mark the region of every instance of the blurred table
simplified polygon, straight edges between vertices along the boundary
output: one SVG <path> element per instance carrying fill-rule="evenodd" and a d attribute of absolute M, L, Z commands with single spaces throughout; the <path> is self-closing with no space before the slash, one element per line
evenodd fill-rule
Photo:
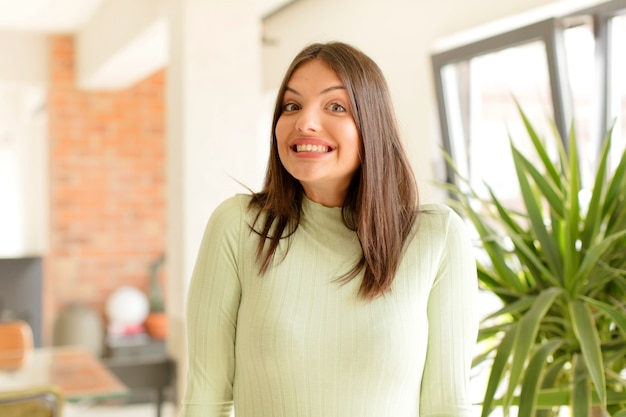
<path fill-rule="evenodd" d="M 174 402 L 176 401 L 176 362 L 168 355 L 164 340 L 147 338 L 137 343 L 130 343 L 108 344 L 104 357 L 101 361 L 131 390 L 128 398 L 129 402 L 144 402 L 143 392 L 147 391 L 149 400 L 155 403 L 156 417 L 162 417 L 162 406 L 166 398 Z"/>
<path fill-rule="evenodd" d="M 95 355 L 85 348 L 77 347 L 45 347 L 28 350 L 21 366 L 17 368 L 7 369 L 0 368 L 0 391 L 16 390 L 44 385 L 56 385 L 61 389 L 65 400 L 71 402 L 87 402 L 122 397 L 128 395 L 128 389 Z M 10 356 L 11 352 L 0 352 L 0 358 Z"/>

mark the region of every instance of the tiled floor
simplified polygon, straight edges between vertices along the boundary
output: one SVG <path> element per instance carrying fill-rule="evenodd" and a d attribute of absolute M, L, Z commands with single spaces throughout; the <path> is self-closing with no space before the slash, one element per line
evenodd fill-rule
<path fill-rule="evenodd" d="M 69 404 L 64 411 L 64 417 L 155 417 L 157 416 L 154 404 L 138 404 L 122 406 L 100 406 L 96 405 L 88 407 L 73 404 Z M 176 417 L 176 410 L 172 403 L 164 403 L 162 410 L 161 417 Z"/>

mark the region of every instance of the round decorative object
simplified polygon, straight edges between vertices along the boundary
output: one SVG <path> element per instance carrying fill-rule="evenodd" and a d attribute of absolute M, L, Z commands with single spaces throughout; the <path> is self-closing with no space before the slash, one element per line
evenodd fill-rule
<path fill-rule="evenodd" d="M 122 326 L 133 326 L 142 325 L 148 315 L 149 309 L 149 303 L 146 295 L 135 287 L 129 286 L 122 286 L 113 292 L 107 300 L 106 307 L 106 312 L 109 323 Z"/>

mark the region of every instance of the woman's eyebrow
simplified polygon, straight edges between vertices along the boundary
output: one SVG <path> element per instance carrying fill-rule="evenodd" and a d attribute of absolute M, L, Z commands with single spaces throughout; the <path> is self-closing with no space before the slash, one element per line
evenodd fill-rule
<path fill-rule="evenodd" d="M 288 91 L 293 93 L 297 95 L 301 95 L 298 91 L 288 86 L 285 87 L 285 92 L 287 92 Z"/>
<path fill-rule="evenodd" d="M 345 86 L 341 85 L 337 85 L 335 86 L 331 86 L 326 88 L 321 91 L 320 91 L 319 95 L 322 95 L 335 90 L 346 90 Z M 298 91 L 293 88 L 289 86 L 285 86 L 285 92 L 289 91 L 290 92 L 297 95 L 301 96 L 301 95 Z"/>
<path fill-rule="evenodd" d="M 319 93 L 320 95 L 325 94 L 332 91 L 337 90 L 346 90 L 345 86 L 341 85 L 335 85 L 337 86 L 332 86 L 327 88 L 323 90 Z"/>

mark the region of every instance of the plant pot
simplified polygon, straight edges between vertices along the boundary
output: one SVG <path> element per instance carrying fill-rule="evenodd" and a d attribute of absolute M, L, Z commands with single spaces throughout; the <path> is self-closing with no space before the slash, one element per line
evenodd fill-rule
<path fill-rule="evenodd" d="M 148 334 L 154 339 L 164 339 L 167 333 L 167 327 L 168 323 L 167 316 L 165 312 L 150 312 L 145 320 L 144 325 Z"/>

